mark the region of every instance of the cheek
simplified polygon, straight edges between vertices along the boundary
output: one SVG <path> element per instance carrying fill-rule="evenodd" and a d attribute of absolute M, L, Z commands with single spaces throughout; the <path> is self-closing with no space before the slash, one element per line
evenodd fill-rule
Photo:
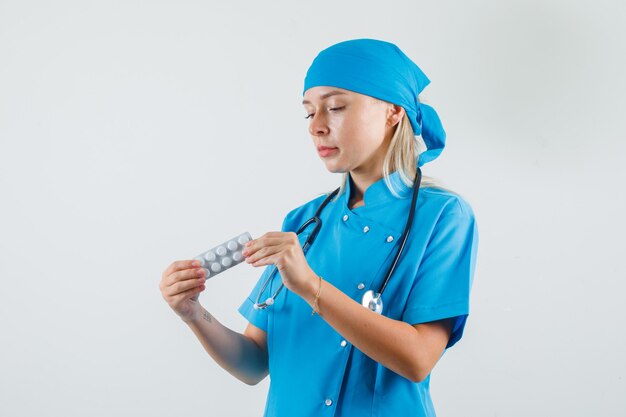
<path fill-rule="evenodd" d="M 385 114 L 379 111 L 369 111 L 360 113 L 358 120 L 358 127 L 359 135 L 363 140 L 373 144 L 378 144 L 382 142 L 385 136 L 386 131 L 385 129 L 386 123 Z"/>

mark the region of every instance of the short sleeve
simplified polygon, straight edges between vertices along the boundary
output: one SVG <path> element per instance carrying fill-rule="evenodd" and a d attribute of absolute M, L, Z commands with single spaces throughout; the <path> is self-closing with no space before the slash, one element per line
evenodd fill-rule
<path fill-rule="evenodd" d="M 259 279 L 251 292 L 241 305 L 238 310 L 250 323 L 266 332 L 268 328 L 268 313 L 267 309 L 255 309 L 255 305 L 256 301 L 263 302 L 272 294 L 269 282 L 262 294 L 260 294 L 271 273 L 274 269 L 273 265 L 269 265 L 265 267 Z M 283 221 L 281 228 L 283 232 L 292 230 L 293 217 L 297 210 L 293 210 L 287 214 Z"/>
<path fill-rule="evenodd" d="M 250 323 L 266 332 L 268 331 L 268 309 L 254 309 L 256 301 L 262 302 L 272 295 L 276 285 L 280 285 L 280 274 L 278 271 L 273 279 L 276 281 L 275 286 L 268 284 L 261 295 L 260 293 L 268 279 L 270 275 L 275 269 L 273 265 L 268 265 L 264 270 L 252 291 L 246 299 L 242 303 L 238 310 Z M 281 228 L 281 232 L 296 232 L 298 228 L 306 219 L 310 219 L 324 199 L 329 195 L 323 194 L 305 204 L 290 211 L 284 218 Z M 306 230 L 298 235 L 301 244 L 305 241 L 309 234 Z"/>
<path fill-rule="evenodd" d="M 255 286 L 248 297 L 247 296 L 238 310 L 250 323 L 266 332 L 268 327 L 268 317 L 266 309 L 255 309 L 254 306 L 257 298 L 263 286 L 272 270 L 272 266 L 270 265 L 265 268 Z M 267 297 L 263 298 L 262 296 L 258 299 L 263 302 Z"/>
<path fill-rule="evenodd" d="M 437 221 L 417 272 L 402 320 L 410 324 L 424 323 L 454 317 L 454 325 L 446 349 L 452 346 L 461 338 L 469 311 L 470 290 L 473 281 L 478 241 L 477 225 L 471 208 L 465 203 L 458 201 L 457 208 L 443 214 Z"/>

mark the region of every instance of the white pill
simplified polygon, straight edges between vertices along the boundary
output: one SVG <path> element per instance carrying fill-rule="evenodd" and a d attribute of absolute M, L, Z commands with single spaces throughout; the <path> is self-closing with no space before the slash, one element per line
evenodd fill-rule
<path fill-rule="evenodd" d="M 200 262 L 202 267 L 207 271 L 204 277 L 213 277 L 246 259 L 242 252 L 244 245 L 252 240 L 252 238 L 249 232 L 245 232 L 230 239 L 196 256 L 194 259 Z"/>
<path fill-rule="evenodd" d="M 211 271 L 209 269 L 205 268 L 203 268 L 205 272 L 205 274 L 204 278 L 209 278 L 211 274 Z"/>

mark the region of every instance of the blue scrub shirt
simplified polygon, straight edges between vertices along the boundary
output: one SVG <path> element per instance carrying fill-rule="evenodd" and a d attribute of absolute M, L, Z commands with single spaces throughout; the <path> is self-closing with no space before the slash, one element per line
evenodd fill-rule
<path fill-rule="evenodd" d="M 311 316 L 311 306 L 298 296 L 284 288 L 270 308 L 255 311 L 253 304 L 273 267 L 267 267 L 249 296 L 238 310 L 252 324 L 267 332 L 270 384 L 265 413 L 265 417 L 322 416 L 435 416 L 429 390 L 430 375 L 420 383 L 412 382 L 372 360 L 350 344 L 318 315 Z M 478 240 L 477 226 L 472 209 L 460 196 L 444 190 L 425 187 L 420 189 L 414 222 L 402 255 L 383 295 L 385 316 L 412 324 L 423 323 L 446 318 L 455 318 L 453 330 L 446 349 L 452 346 L 461 338 L 469 309 L 469 297 L 473 278 Z M 312 270 L 359 303 L 366 290 L 378 290 L 397 250 L 410 207 L 412 190 L 400 181 L 398 173 L 394 171 L 389 178 L 401 191 L 401 198 L 395 197 L 382 179 L 369 186 L 364 194 L 364 205 L 350 210 L 348 206 L 351 184 L 349 179 L 345 192 L 329 203 L 321 213 L 322 226 L 316 239 L 305 256 Z M 295 231 L 313 215 L 327 195 L 323 195 L 287 213 L 281 231 Z M 272 295 L 280 284 L 279 273 L 260 297 L 260 302 Z M 312 231 L 312 226 L 299 235 L 301 244 Z"/>

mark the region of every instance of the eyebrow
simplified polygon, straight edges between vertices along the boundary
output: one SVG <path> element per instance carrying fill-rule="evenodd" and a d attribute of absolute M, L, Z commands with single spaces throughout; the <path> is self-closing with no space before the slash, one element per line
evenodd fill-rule
<path fill-rule="evenodd" d="M 331 96 L 338 95 L 346 95 L 347 93 L 336 90 L 334 90 L 320 96 L 320 99 L 323 100 Z M 307 100 L 303 100 L 302 103 L 303 104 L 311 104 L 311 102 Z"/>

